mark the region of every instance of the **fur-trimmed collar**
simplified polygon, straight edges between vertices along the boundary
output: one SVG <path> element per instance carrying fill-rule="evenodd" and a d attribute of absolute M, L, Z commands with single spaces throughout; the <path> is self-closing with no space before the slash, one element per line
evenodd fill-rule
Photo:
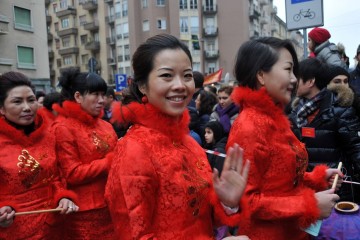
<path fill-rule="evenodd" d="M 330 83 L 327 87 L 327 89 L 333 92 L 337 95 L 337 103 L 342 107 L 348 107 L 352 106 L 354 99 L 355 95 L 353 90 L 350 87 L 338 84 L 336 84 Z"/>
<path fill-rule="evenodd" d="M 0 134 L 2 134 L 8 137 L 8 138 L 21 145 L 27 146 L 35 143 L 39 141 L 48 130 L 48 122 L 44 116 L 42 112 L 37 112 L 35 119 L 35 130 L 28 135 L 25 134 L 24 131 L 16 128 L 7 122 L 4 118 L 0 118 Z"/>
<path fill-rule="evenodd" d="M 263 113 L 269 116 L 274 119 L 277 124 L 282 127 L 290 127 L 289 122 L 285 116 L 284 109 L 283 105 L 279 104 L 275 104 L 273 100 L 267 92 L 264 87 L 258 90 L 253 90 L 249 88 L 245 87 L 236 87 L 231 94 L 231 98 L 233 99 L 234 103 L 239 105 L 240 109 L 244 109 L 248 107 L 254 108 L 258 111 Z"/>
<path fill-rule="evenodd" d="M 116 101 L 113 105 L 113 113 L 112 117 L 111 122 L 115 122 L 121 124 L 138 124 L 158 131 L 162 133 L 170 138 L 174 140 L 180 140 L 189 133 L 189 127 L 190 116 L 187 109 L 184 112 L 180 119 L 175 118 L 167 115 L 163 113 L 157 108 L 150 104 L 142 104 L 135 102 L 133 102 L 127 105 L 123 105 Z"/>
<path fill-rule="evenodd" d="M 64 101 L 62 104 L 62 108 L 60 105 L 56 104 L 53 105 L 53 108 L 58 114 L 63 116 L 67 118 L 72 118 L 77 120 L 83 123 L 91 125 L 95 124 L 96 122 L 101 116 L 95 117 L 92 116 L 86 112 L 81 108 L 80 104 L 77 103 L 72 101 Z"/>

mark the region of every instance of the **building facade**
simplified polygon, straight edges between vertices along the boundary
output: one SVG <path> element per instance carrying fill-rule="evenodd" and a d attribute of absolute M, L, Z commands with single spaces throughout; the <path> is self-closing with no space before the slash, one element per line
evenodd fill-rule
<path fill-rule="evenodd" d="M 92 71 L 98 73 L 110 84 L 114 84 L 114 74 L 124 74 L 131 75 L 131 58 L 137 47 L 149 37 L 161 33 L 166 33 L 174 35 L 188 45 L 193 57 L 193 69 L 205 73 L 212 73 L 223 67 L 223 73 L 232 76 L 235 53 L 242 43 L 252 38 L 263 36 L 276 36 L 282 38 L 290 37 L 283 23 L 279 22 L 272 0 L 179 0 L 45 0 L 48 43 L 49 67 L 53 86 L 57 85 L 57 80 L 62 70 L 67 67 L 76 67 L 83 71 Z"/>
<path fill-rule="evenodd" d="M 18 71 L 23 73 L 31 79 L 37 90 L 48 92 L 50 91 L 49 70 L 49 60 L 47 51 L 44 51 L 47 45 L 46 18 L 44 0 L 38 0 L 26 1 L 18 0 L 8 1 L 4 0 L 0 0 L 0 74 L 9 71 Z"/>

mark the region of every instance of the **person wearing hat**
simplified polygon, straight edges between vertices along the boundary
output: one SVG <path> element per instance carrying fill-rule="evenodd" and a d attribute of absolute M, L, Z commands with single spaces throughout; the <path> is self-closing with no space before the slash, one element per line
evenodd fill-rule
<path fill-rule="evenodd" d="M 354 88 L 357 94 L 360 94 L 360 44 L 359 44 L 355 58 L 357 61 L 358 62 L 356 67 L 355 68 L 351 73 L 350 71 L 350 82 L 349 80 L 350 85 Z"/>
<path fill-rule="evenodd" d="M 311 52 L 309 57 L 315 57 L 319 59 L 321 61 L 328 64 L 332 65 L 336 65 L 342 67 L 346 70 L 346 64 L 342 61 L 337 47 L 334 43 L 330 43 L 329 39 L 330 39 L 331 35 L 329 31 L 324 28 L 322 28 L 316 27 L 309 32 L 308 36 L 309 40 L 308 43 L 308 47 Z"/>

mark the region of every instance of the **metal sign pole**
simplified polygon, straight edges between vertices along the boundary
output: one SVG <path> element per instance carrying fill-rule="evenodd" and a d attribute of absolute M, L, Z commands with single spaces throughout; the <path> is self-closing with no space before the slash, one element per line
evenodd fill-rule
<path fill-rule="evenodd" d="M 305 27 L 303 30 L 303 34 L 304 44 L 303 42 L 304 54 L 303 59 L 306 59 L 308 57 L 308 53 L 307 40 L 308 42 L 307 37 L 307 30 Z"/>

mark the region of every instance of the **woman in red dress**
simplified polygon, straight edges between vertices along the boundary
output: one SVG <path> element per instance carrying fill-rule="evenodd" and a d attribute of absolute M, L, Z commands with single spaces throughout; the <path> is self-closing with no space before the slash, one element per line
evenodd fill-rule
<path fill-rule="evenodd" d="M 311 238 L 304 230 L 317 220 L 329 216 L 334 205 L 339 196 L 334 194 L 334 190 L 325 190 L 333 180 L 333 174 L 343 175 L 336 169 L 329 169 L 325 166 L 317 166 L 312 173 L 305 173 L 308 162 L 307 152 L 304 146 L 291 131 L 289 122 L 284 112 L 284 108 L 290 101 L 297 82 L 295 75 L 298 66 L 297 55 L 290 41 L 273 38 L 260 38 L 245 43 L 239 49 L 235 66 L 235 76 L 240 85 L 232 92 L 232 97 L 235 103 L 239 104 L 242 110 L 232 126 L 228 141 L 228 147 L 235 143 L 244 147 L 244 156 L 251 161 L 251 167 L 245 193 L 241 200 L 242 208 L 239 229 L 239 233 L 248 235 L 252 240 L 262 239 L 273 240 L 298 240 Z"/>
<path fill-rule="evenodd" d="M 81 200 L 79 204 L 80 209 L 78 213 L 71 216 L 67 221 L 67 226 L 69 233 L 69 239 L 114 239 L 114 233 L 110 215 L 104 197 L 105 185 L 113 154 L 113 150 L 116 144 L 117 137 L 111 124 L 101 119 L 104 105 L 104 95 L 107 89 L 106 83 L 99 75 L 92 73 L 80 73 L 76 68 L 69 68 L 62 72 L 60 80 L 60 84 L 62 88 L 61 94 L 65 100 L 61 105 L 54 105 L 53 108 L 59 115 L 55 123 L 55 131 L 57 147 L 57 154 L 62 172 L 67 183 L 68 188 L 76 192 Z"/>
<path fill-rule="evenodd" d="M 205 152 L 189 135 L 189 114 L 187 110 L 187 106 L 191 99 L 195 89 L 192 70 L 192 59 L 188 48 L 178 39 L 170 35 L 157 35 L 150 38 L 137 49 L 133 56 L 134 78 L 128 92 L 124 94 L 122 104 L 114 107 L 114 118 L 119 122 L 132 124 L 125 136 L 118 142 L 114 159 L 110 172 L 106 188 L 106 197 L 115 227 L 118 239 L 198 239 L 213 239 L 215 223 L 234 225 L 237 221 L 239 200 L 245 187 L 249 164 L 245 164 L 244 171 L 242 164 L 242 152 L 237 145 L 230 149 L 220 179 L 217 170 L 212 174 Z M 238 237 L 234 239 L 249 239 Z"/>
<path fill-rule="evenodd" d="M 63 209 L 61 213 L 72 213 L 79 209 L 70 199 L 75 199 L 76 195 L 72 192 L 65 189 L 60 180 L 55 151 L 55 138 L 50 129 L 50 125 L 44 115 L 37 113 L 38 105 L 29 79 L 20 72 L 8 72 L 0 75 L 0 111 L 1 115 L 0 122 L 0 184 L 1 188 L 0 195 L 0 239 L 57 239 L 62 237 L 61 232 L 65 231 L 58 222 L 57 213 L 47 213 L 18 216 L 14 220 L 15 212 L 33 211 L 58 207 Z"/>

